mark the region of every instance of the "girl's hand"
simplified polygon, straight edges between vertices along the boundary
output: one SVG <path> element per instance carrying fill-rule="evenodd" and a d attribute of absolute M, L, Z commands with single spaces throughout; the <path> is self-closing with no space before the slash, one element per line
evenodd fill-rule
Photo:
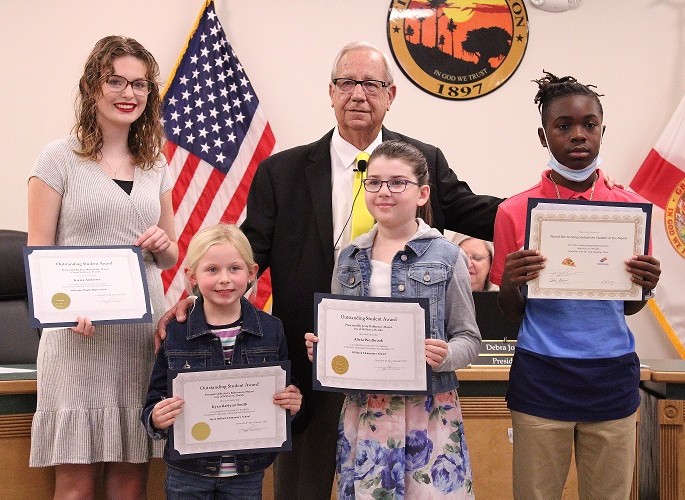
<path fill-rule="evenodd" d="M 291 414 L 294 415 L 300 410 L 302 398 L 299 388 L 293 385 L 289 385 L 284 391 L 274 395 L 273 402 L 277 405 L 284 409 L 290 410 Z"/>
<path fill-rule="evenodd" d="M 151 226 L 143 233 L 142 233 L 134 243 L 134 245 L 138 246 L 142 249 L 146 249 L 154 254 L 158 254 L 164 251 L 170 247 L 171 242 L 166 232 L 158 226 Z"/>
<path fill-rule="evenodd" d="M 655 257 L 648 255 L 639 255 L 625 261 L 626 269 L 631 275 L 631 281 L 640 286 L 648 292 L 654 289 L 657 285 L 661 272 L 660 263 Z"/>
<path fill-rule="evenodd" d="M 313 334 L 314 333 L 309 333 L 309 332 L 305 334 L 305 343 L 307 350 L 308 359 L 309 359 L 311 363 L 313 360 L 313 349 L 314 343 L 318 342 L 318 337 Z"/>
<path fill-rule="evenodd" d="M 446 341 L 442 340 L 429 338 L 425 340 L 425 354 L 427 363 L 433 368 L 438 367 L 445 359 L 448 353 L 448 345 Z"/>
<path fill-rule="evenodd" d="M 83 317 L 79 316 L 77 319 L 78 324 L 75 326 L 70 328 L 73 332 L 77 333 L 85 337 L 92 337 L 95 332 L 95 327 L 88 318 Z"/>
<path fill-rule="evenodd" d="M 184 400 L 175 396 L 170 398 L 166 398 L 162 400 L 155 405 L 151 414 L 151 418 L 152 424 L 155 429 L 162 430 L 169 428 L 175 421 L 175 418 L 182 412 L 183 408 Z"/>

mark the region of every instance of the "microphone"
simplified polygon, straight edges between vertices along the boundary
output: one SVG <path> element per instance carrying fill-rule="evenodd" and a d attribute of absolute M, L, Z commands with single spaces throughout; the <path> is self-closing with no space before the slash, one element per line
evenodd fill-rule
<path fill-rule="evenodd" d="M 363 173 L 366 171 L 368 164 L 367 160 L 361 159 L 357 161 L 357 167 L 355 170 L 361 172 L 359 173 Z"/>

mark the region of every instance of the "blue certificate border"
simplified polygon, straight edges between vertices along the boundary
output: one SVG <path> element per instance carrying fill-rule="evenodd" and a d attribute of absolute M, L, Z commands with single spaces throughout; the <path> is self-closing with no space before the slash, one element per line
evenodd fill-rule
<path fill-rule="evenodd" d="M 292 417 L 290 410 L 286 410 L 286 432 L 287 438 L 280 447 L 234 449 L 221 452 L 195 453 L 182 454 L 177 451 L 174 444 L 174 434 L 173 425 L 167 429 L 168 448 L 170 456 L 175 459 L 184 459 L 200 457 L 205 457 L 228 456 L 251 453 L 277 452 L 284 451 L 291 451 L 292 447 L 292 438 L 291 425 Z M 286 388 L 291 382 L 291 365 L 289 360 L 277 362 L 240 365 L 231 365 L 211 367 L 180 370 L 175 370 L 169 369 L 167 373 L 167 394 L 173 394 L 173 380 L 181 373 L 227 370 L 279 366 L 286 372 Z"/>
<path fill-rule="evenodd" d="M 645 235 L 645 241 L 643 253 L 647 255 L 651 238 L 651 231 L 652 203 L 646 203 L 620 202 L 581 200 L 565 200 L 545 198 L 528 198 L 526 221 L 526 234 L 525 238 L 524 249 L 529 249 L 532 211 L 540 205 L 589 205 L 603 207 L 615 207 L 638 208 L 646 214 Z M 528 285 L 521 285 L 523 296 L 527 296 Z M 645 296 L 648 292 L 642 289 L 643 300 L 647 300 Z"/>
<path fill-rule="evenodd" d="M 314 333 L 317 334 L 318 330 L 318 309 L 323 299 L 329 299 L 353 301 L 361 302 L 410 303 L 418 304 L 420 308 L 424 310 L 424 317 L 425 325 L 424 329 L 426 338 L 430 338 L 430 306 L 429 299 L 425 298 L 370 297 L 366 296 L 353 296 L 323 293 L 315 293 L 314 302 Z M 317 374 L 317 344 L 314 343 L 314 354 L 312 366 L 312 387 L 314 390 L 330 392 L 343 392 L 349 394 L 385 394 L 408 395 L 422 395 L 431 394 L 432 369 L 426 362 L 426 390 L 418 391 L 409 391 L 396 389 L 390 390 L 360 390 L 352 388 L 340 388 L 323 385 L 319 382 Z"/>
<path fill-rule="evenodd" d="M 110 320 L 103 320 L 93 321 L 93 325 L 135 323 L 152 323 L 152 313 L 150 299 L 149 288 L 145 272 L 141 249 L 137 246 L 119 245 L 111 245 L 109 246 L 26 246 L 22 247 L 28 295 L 29 315 L 29 322 L 30 326 L 36 328 L 59 327 L 69 327 L 78 325 L 76 321 L 67 322 L 42 323 L 35 317 L 31 270 L 29 264 L 29 255 L 37 250 L 43 251 L 84 250 L 92 249 L 96 250 L 111 249 L 130 249 L 137 257 L 145 297 L 146 311 L 140 318 L 134 318 Z"/>

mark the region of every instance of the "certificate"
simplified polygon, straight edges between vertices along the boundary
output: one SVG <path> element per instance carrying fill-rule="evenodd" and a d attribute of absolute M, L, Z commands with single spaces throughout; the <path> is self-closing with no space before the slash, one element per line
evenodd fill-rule
<path fill-rule="evenodd" d="M 278 451 L 289 451 L 291 447 L 289 411 L 273 403 L 273 396 L 285 389 L 289 378 L 290 363 L 286 361 L 281 363 L 268 363 L 246 367 L 227 367 L 169 372 L 170 393 L 184 399 L 183 411 L 177 416 L 169 435 L 172 456 L 185 458 L 195 456 L 228 455 L 253 452 Z"/>
<path fill-rule="evenodd" d="M 426 394 L 430 389 L 430 370 L 425 357 L 425 340 L 430 334 L 428 299 L 409 299 L 347 296 L 326 294 L 315 294 L 315 332 L 319 340 L 315 343 L 313 365 L 313 386 L 314 390 L 406 394 Z"/>
<path fill-rule="evenodd" d="M 529 282 L 527 288 L 527 298 L 557 299 L 562 298 L 596 300 L 643 300 L 644 289 L 632 282 L 624 261 L 634 255 L 647 254 L 651 217 L 651 204 L 538 199 L 529 199 L 528 206 L 526 248 L 537 250 L 546 257 L 545 266 L 538 278 Z"/>
<path fill-rule="evenodd" d="M 152 323 L 152 318 L 148 287 L 140 248 L 135 246 L 63 247 L 46 247 L 31 246 L 22 248 L 27 282 L 31 327 L 75 326 L 77 316 L 87 317 L 95 324 L 120 323 Z"/>

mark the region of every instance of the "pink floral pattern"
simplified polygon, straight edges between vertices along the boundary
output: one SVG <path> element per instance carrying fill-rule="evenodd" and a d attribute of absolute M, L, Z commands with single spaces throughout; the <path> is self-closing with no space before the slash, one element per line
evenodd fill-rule
<path fill-rule="evenodd" d="M 473 498 L 472 472 L 464 434 L 462 414 L 456 390 L 444 393 L 426 396 L 352 395 L 346 398 L 340 420 L 337 450 L 338 498 L 342 500 L 361 499 L 461 499 Z"/>

